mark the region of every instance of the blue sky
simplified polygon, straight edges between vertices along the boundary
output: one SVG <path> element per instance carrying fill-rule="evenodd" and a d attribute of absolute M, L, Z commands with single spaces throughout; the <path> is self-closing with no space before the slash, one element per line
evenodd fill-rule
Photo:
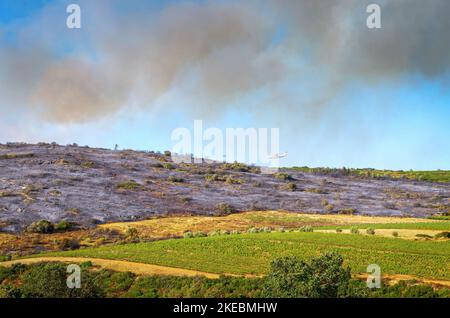
<path fill-rule="evenodd" d="M 153 79 L 130 85 L 129 90 L 123 90 L 123 77 L 115 81 L 114 76 L 136 78 L 133 73 L 122 70 L 136 66 L 128 61 L 127 45 L 153 57 L 147 50 L 165 52 L 158 44 L 141 44 L 139 32 L 152 25 L 153 20 L 163 19 L 164 30 L 147 30 L 141 42 L 149 42 L 163 34 L 168 44 L 173 33 L 167 33 L 167 27 L 181 27 L 168 15 L 163 15 L 169 6 L 197 18 L 196 13 L 181 7 L 182 1 L 123 2 L 117 1 L 99 1 L 99 7 L 81 0 L 83 30 L 68 30 L 59 22 L 66 22 L 65 5 L 76 1 L 0 0 L 0 63 L 8 66 L 4 74 L 0 69 L 0 79 L 9 85 L 0 92 L 0 142 L 15 141 L 35 142 L 50 141 L 113 148 L 116 143 L 122 148 L 162 151 L 173 147 L 171 132 L 178 127 L 192 128 L 194 119 L 203 119 L 205 127 L 231 128 L 244 127 L 266 128 L 276 127 L 280 129 L 280 151 L 290 152 L 281 165 L 345 167 L 366 167 L 409 170 L 450 169 L 450 103 L 449 74 L 445 71 L 430 75 L 419 67 L 409 71 L 406 66 L 396 73 L 388 70 L 380 76 L 377 69 L 361 72 L 356 67 L 346 71 L 347 60 L 352 62 L 352 54 L 360 58 L 357 51 L 343 54 L 328 64 L 315 59 L 325 44 L 314 39 L 323 35 L 314 31 L 296 39 L 294 25 L 274 17 L 275 27 L 265 24 L 249 33 L 258 37 L 267 35 L 268 41 L 258 38 L 248 47 L 239 42 L 213 44 L 219 46 L 199 58 L 193 55 L 187 62 L 181 51 L 173 57 L 178 68 L 173 79 L 155 98 L 146 96 L 155 86 Z M 89 105 L 79 111 L 92 112 L 92 116 L 67 120 L 63 113 L 78 115 L 72 106 L 58 116 L 53 116 L 60 97 L 55 94 L 34 106 L 35 86 L 62 60 L 81 57 L 89 60 L 89 78 L 98 87 L 89 94 L 99 94 L 98 100 L 108 94 L 114 96 L 119 86 L 120 98 L 105 102 Z M 252 65 L 247 74 L 238 73 L 246 64 L 232 70 L 239 84 L 233 86 L 227 73 L 217 61 L 228 55 L 244 58 Z M 149 67 L 139 51 L 132 57 L 144 65 L 155 78 L 165 78 L 160 68 L 166 61 L 163 55 L 157 63 L 150 61 Z M 208 4 L 197 1 L 193 11 L 209 6 L 200 16 L 206 20 L 215 14 L 218 1 Z M 195 19 L 182 20 L 193 30 L 202 35 L 195 39 L 211 43 L 211 38 L 204 38 Z M 111 72 L 111 64 L 98 71 L 101 75 L 97 79 L 97 62 L 110 59 L 120 66 Z M 279 64 L 288 68 L 276 76 L 266 69 Z M 260 23 L 259 10 L 255 7 L 255 18 L 251 9 L 246 14 Z M 209 82 L 198 87 L 196 80 L 201 79 L 205 75 Z M 108 19 L 102 14 L 110 9 L 116 19 Z M 103 84 L 105 73 L 114 79 L 109 83 Z M 45 90 L 54 83 L 50 81 L 36 91 Z M 81 79 L 68 87 L 76 91 L 76 83 L 83 84 Z M 261 82 L 257 85 L 247 82 L 247 78 Z M 216 93 L 203 94 L 205 87 Z M 134 29 L 133 19 L 138 26 L 142 23 L 142 28 Z M 407 52 L 413 60 L 417 52 Z M 46 101 L 55 104 L 47 109 Z M 202 69 L 202 63 L 211 63 Z M 17 75 L 17 85 L 12 83 Z M 22 72 L 28 80 L 23 81 Z M 54 112 L 45 116 L 47 110 Z M 103 39 L 113 37 L 110 42 Z M 435 61 L 424 61 L 434 65 Z"/>

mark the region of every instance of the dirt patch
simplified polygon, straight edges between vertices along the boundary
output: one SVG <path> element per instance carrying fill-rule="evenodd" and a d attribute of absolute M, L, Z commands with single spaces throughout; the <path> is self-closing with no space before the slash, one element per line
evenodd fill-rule
<path fill-rule="evenodd" d="M 18 263 L 27 264 L 32 264 L 44 262 L 52 262 L 77 263 L 77 264 L 89 261 L 95 266 L 97 266 L 111 270 L 121 272 L 131 272 L 137 275 L 157 275 L 180 276 L 204 276 L 208 278 L 218 279 L 221 275 L 217 274 L 209 273 L 204 272 L 156 265 L 113 260 L 91 258 L 69 257 L 41 257 L 37 258 L 24 259 L 0 263 L 0 266 L 11 266 Z"/>
<path fill-rule="evenodd" d="M 394 237 L 393 233 L 395 232 L 398 234 L 396 238 L 411 240 L 420 240 L 423 239 L 415 235 L 421 234 L 433 237 L 437 234 L 443 232 L 439 230 L 432 230 L 410 229 L 375 229 L 375 236 Z M 316 232 L 331 233 L 336 233 L 336 230 L 316 230 Z M 365 235 L 372 235 L 367 233 L 366 233 L 365 229 L 360 229 L 358 234 Z M 352 234 L 350 229 L 346 229 L 339 233 L 343 234 Z"/>

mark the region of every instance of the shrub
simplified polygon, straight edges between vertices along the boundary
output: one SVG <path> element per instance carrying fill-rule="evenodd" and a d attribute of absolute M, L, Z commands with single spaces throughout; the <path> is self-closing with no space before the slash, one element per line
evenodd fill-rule
<path fill-rule="evenodd" d="M 168 169 L 174 169 L 174 166 L 170 163 L 164 163 L 162 166 L 163 168 Z"/>
<path fill-rule="evenodd" d="M 44 263 L 42 264 L 34 265 L 23 275 L 21 288 L 22 296 L 26 298 L 96 298 L 105 296 L 102 290 L 97 284 L 90 273 L 86 272 L 82 272 L 82 288 L 67 288 L 67 266 L 62 264 L 48 263 Z"/>
<path fill-rule="evenodd" d="M 313 232 L 314 230 L 312 226 L 307 226 L 309 225 L 305 226 L 304 226 L 299 229 L 300 232 Z"/>
<path fill-rule="evenodd" d="M 93 265 L 91 261 L 86 261 L 81 263 L 80 264 L 80 268 L 84 269 L 91 268 Z"/>
<path fill-rule="evenodd" d="M 284 181 L 289 181 L 294 179 L 287 173 L 279 172 L 280 173 L 276 173 L 275 176 L 278 179 Z"/>
<path fill-rule="evenodd" d="M 228 235 L 231 233 L 229 231 L 225 230 L 220 230 L 219 233 L 221 235 Z"/>
<path fill-rule="evenodd" d="M 336 228 L 336 232 L 338 233 L 342 233 L 344 231 L 340 228 Z"/>
<path fill-rule="evenodd" d="M 233 162 L 235 163 L 226 163 L 221 166 L 222 169 L 227 170 L 233 170 L 241 172 L 248 172 L 252 171 L 252 167 L 249 166 L 243 163 Z"/>
<path fill-rule="evenodd" d="M 10 261 L 11 259 L 11 255 L 0 255 L 0 262 L 6 261 Z"/>
<path fill-rule="evenodd" d="M 295 183 L 291 182 L 287 184 L 286 187 L 288 191 L 295 191 L 297 189 L 297 185 Z"/>
<path fill-rule="evenodd" d="M 243 180 L 241 179 L 231 177 L 233 176 L 228 176 L 225 181 L 228 184 L 242 184 L 243 182 Z"/>
<path fill-rule="evenodd" d="M 358 228 L 356 227 L 352 227 L 350 230 L 351 233 L 354 234 L 359 234 L 360 233 Z"/>
<path fill-rule="evenodd" d="M 164 150 L 164 156 L 169 157 L 171 156 L 171 151 L 166 150 L 165 152 Z"/>
<path fill-rule="evenodd" d="M 307 263 L 297 257 L 286 257 L 278 259 L 272 262 L 270 271 L 265 280 L 264 289 L 265 296 L 269 297 L 284 298 L 335 298 L 339 296 L 341 290 L 347 290 L 351 277 L 349 268 L 343 268 L 343 257 L 334 252 L 331 252 L 314 259 Z"/>
<path fill-rule="evenodd" d="M 219 181 L 220 179 L 220 177 L 216 174 L 209 174 L 211 175 L 206 175 L 205 177 L 205 181 L 210 182 L 215 181 Z"/>
<path fill-rule="evenodd" d="M 372 228 L 367 228 L 366 231 L 366 233 L 370 235 L 374 235 L 375 234 L 375 230 Z"/>
<path fill-rule="evenodd" d="M 117 187 L 118 189 L 131 190 L 135 190 L 141 187 L 141 185 L 134 180 L 128 180 L 130 181 L 123 182 L 118 184 Z"/>
<path fill-rule="evenodd" d="M 399 233 L 397 231 L 393 231 L 392 234 L 392 236 L 397 237 L 399 236 Z"/>
<path fill-rule="evenodd" d="M 49 221 L 45 220 L 41 220 L 33 223 L 27 227 L 27 231 L 29 232 L 36 233 L 44 234 L 51 233 L 54 231 L 54 224 Z"/>
<path fill-rule="evenodd" d="M 219 213 L 224 215 L 229 214 L 235 212 L 235 209 L 230 204 L 226 203 L 219 203 L 216 207 L 216 211 Z"/>
<path fill-rule="evenodd" d="M 204 237 L 208 236 L 204 233 L 200 231 L 201 232 L 195 232 L 193 235 L 193 237 L 197 237 L 196 238 L 200 237 Z"/>
<path fill-rule="evenodd" d="M 250 227 L 247 231 L 247 233 L 252 234 L 259 233 L 259 230 L 257 228 L 253 227 L 251 229 Z"/>
<path fill-rule="evenodd" d="M 435 235 L 435 238 L 450 238 L 450 232 L 444 231 L 446 232 L 441 232 Z"/>
<path fill-rule="evenodd" d="M 262 232 L 269 233 L 273 232 L 271 231 L 273 230 L 269 227 L 264 227 L 262 230 Z"/>
<path fill-rule="evenodd" d="M 407 287 L 402 296 L 406 298 L 435 298 L 437 295 L 433 289 L 430 285 L 414 285 Z"/>
<path fill-rule="evenodd" d="M 125 236 L 128 241 L 134 242 L 138 242 L 140 241 L 139 234 L 137 229 L 133 227 L 128 227 L 125 232 Z"/>
<path fill-rule="evenodd" d="M 329 204 L 324 207 L 326 212 L 329 213 L 333 212 L 334 208 L 334 206 L 330 204 Z"/>
<path fill-rule="evenodd" d="M 183 236 L 185 238 L 193 238 L 194 236 L 194 234 L 190 231 L 188 231 L 184 233 Z"/>
<path fill-rule="evenodd" d="M 78 240 L 65 238 L 59 244 L 59 248 L 63 250 L 75 250 L 80 248 L 80 244 Z"/>
<path fill-rule="evenodd" d="M 55 230 L 60 231 L 67 231 L 71 229 L 72 228 L 72 224 L 69 222 L 65 220 L 61 220 L 55 227 Z"/>
<path fill-rule="evenodd" d="M 188 203 L 192 201 L 193 199 L 190 197 L 182 197 L 181 200 L 183 203 Z"/>
<path fill-rule="evenodd" d="M 90 161 L 86 161 L 86 162 L 81 163 L 81 167 L 83 168 L 90 169 L 88 168 L 93 168 L 95 167 L 95 163 Z"/>
<path fill-rule="evenodd" d="M 415 236 L 418 238 L 430 239 L 434 238 L 432 236 L 425 234 L 416 234 Z"/>
<path fill-rule="evenodd" d="M 242 233 L 238 230 L 233 230 L 229 233 L 232 235 L 235 235 L 240 234 Z"/>
<path fill-rule="evenodd" d="M 220 233 L 216 231 L 212 231 L 208 233 L 208 236 L 212 236 L 211 237 L 215 236 L 219 236 L 220 234 Z"/>
<path fill-rule="evenodd" d="M 179 177 L 171 176 L 169 176 L 168 179 L 170 182 L 181 183 L 185 182 L 184 181 L 184 179 Z"/>
<path fill-rule="evenodd" d="M 358 211 L 354 208 L 346 208 L 344 209 L 340 209 L 338 212 L 338 214 L 342 214 L 351 215 L 355 214 Z"/>

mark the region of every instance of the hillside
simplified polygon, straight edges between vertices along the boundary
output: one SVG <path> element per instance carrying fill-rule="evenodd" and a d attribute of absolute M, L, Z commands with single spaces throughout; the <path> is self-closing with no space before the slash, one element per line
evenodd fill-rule
<path fill-rule="evenodd" d="M 17 233 L 33 222 L 42 219 L 54 222 L 66 220 L 88 227 L 107 222 L 144 220 L 157 216 L 193 214 L 198 215 L 222 215 L 237 211 L 276 210 L 311 213 L 333 213 L 425 217 L 449 210 L 450 184 L 407 179 L 377 178 L 351 175 L 323 174 L 295 169 L 282 169 L 282 173 L 271 175 L 261 174 L 257 168 L 239 164 L 173 164 L 169 156 L 153 152 L 123 151 L 41 143 L 37 145 L 23 144 L 12 144 L 0 145 L 0 231 Z"/>

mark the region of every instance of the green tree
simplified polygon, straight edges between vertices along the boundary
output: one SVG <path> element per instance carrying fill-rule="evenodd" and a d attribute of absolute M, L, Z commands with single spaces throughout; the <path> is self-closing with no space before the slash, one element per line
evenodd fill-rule
<path fill-rule="evenodd" d="M 286 257 L 278 259 L 272 262 L 270 271 L 266 279 L 264 291 L 267 297 L 286 298 L 301 298 L 305 297 L 318 298 L 334 298 L 339 296 L 342 290 L 347 291 L 351 277 L 349 268 L 343 268 L 343 257 L 335 252 L 330 252 L 312 260 L 308 263 L 296 257 Z"/>

